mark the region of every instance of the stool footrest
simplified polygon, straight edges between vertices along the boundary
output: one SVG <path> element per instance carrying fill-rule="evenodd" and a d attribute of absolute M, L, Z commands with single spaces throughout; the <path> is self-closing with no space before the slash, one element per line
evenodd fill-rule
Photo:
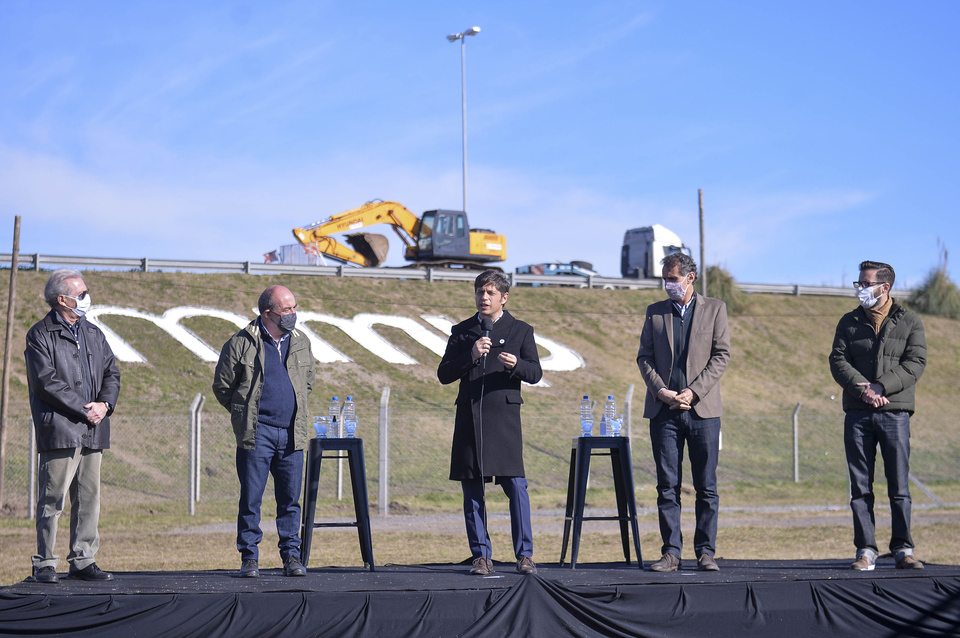
<path fill-rule="evenodd" d="M 361 524 L 357 522 L 351 522 L 333 523 L 329 522 L 323 523 L 316 523 L 316 522 L 312 524 L 314 528 L 327 527 L 357 527 Z"/>

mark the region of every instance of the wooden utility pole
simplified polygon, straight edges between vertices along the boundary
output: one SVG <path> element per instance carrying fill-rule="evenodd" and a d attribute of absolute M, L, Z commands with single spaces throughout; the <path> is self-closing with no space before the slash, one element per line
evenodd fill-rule
<path fill-rule="evenodd" d="M 19 239 L 21 216 L 16 216 L 15 218 L 8 303 L 2 377 L 2 395 L 0 395 L 0 509 L 4 502 L 4 484 L 6 453 L 7 422 L 9 397 L 9 386 L 14 317 L 17 282 L 19 243 Z"/>
<path fill-rule="evenodd" d="M 698 189 L 699 211 L 700 248 L 701 289 L 701 294 L 707 297 L 707 267 L 705 261 L 705 240 L 704 221 L 703 198 L 702 189 Z"/>

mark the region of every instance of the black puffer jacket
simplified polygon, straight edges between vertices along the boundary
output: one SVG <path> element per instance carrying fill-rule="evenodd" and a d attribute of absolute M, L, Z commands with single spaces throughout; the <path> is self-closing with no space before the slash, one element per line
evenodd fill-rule
<path fill-rule="evenodd" d="M 112 351 L 100 329 L 84 319 L 78 320 L 91 375 L 91 399 L 85 398 L 83 391 L 83 376 L 80 364 L 80 351 L 71 330 L 61 323 L 56 312 L 52 310 L 27 332 L 25 355 L 31 408 L 39 451 L 81 447 L 96 449 L 108 449 L 110 442 L 110 415 L 117 403 L 120 387 L 120 374 Z M 98 425 L 94 426 L 87 421 L 84 405 L 91 401 L 108 403 L 111 407 L 107 414 Z"/>
<path fill-rule="evenodd" d="M 912 414 L 915 408 L 915 386 L 925 369 L 927 353 L 923 324 L 919 316 L 897 304 L 894 299 L 890 312 L 882 323 L 878 335 L 863 308 L 859 307 L 843 316 L 838 324 L 829 363 L 833 377 L 843 389 L 843 411 L 848 412 L 854 410 L 874 410 L 860 398 L 866 386 L 856 385 L 863 382 L 880 383 L 890 403 L 877 409 L 881 411 L 904 410 Z"/>

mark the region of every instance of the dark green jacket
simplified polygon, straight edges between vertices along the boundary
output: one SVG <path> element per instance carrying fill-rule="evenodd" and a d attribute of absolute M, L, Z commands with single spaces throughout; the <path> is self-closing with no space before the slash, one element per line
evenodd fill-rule
<path fill-rule="evenodd" d="M 217 399 L 231 414 L 231 420 L 238 447 L 245 449 L 254 449 L 260 395 L 263 385 L 264 363 L 264 344 L 260 327 L 260 319 L 256 318 L 224 344 L 215 371 L 213 391 Z M 296 329 L 291 334 L 286 362 L 286 368 L 294 390 L 296 399 L 296 411 L 294 419 L 295 449 L 304 449 L 312 435 L 307 408 L 307 401 L 315 380 L 315 362 L 308 339 L 304 333 Z"/>
<path fill-rule="evenodd" d="M 912 414 L 915 408 L 915 385 L 925 369 L 927 352 L 923 326 L 919 315 L 905 309 L 893 300 L 890 312 L 882 323 L 878 335 L 863 308 L 859 307 L 843 316 L 838 324 L 829 363 L 833 377 L 843 389 L 843 411 L 875 410 L 861 399 L 865 386 L 856 385 L 865 382 L 880 383 L 890 403 L 877 409 L 881 411 L 904 410 Z"/>

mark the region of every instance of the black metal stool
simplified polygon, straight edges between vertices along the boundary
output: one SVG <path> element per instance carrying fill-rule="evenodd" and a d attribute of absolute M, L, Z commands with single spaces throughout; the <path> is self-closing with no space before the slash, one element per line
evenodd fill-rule
<path fill-rule="evenodd" d="M 311 438 L 307 461 L 307 488 L 305 492 L 302 513 L 301 540 L 301 560 L 306 567 L 309 562 L 313 530 L 320 527 L 356 527 L 358 531 L 361 554 L 365 567 L 375 571 L 372 547 L 363 445 L 362 438 L 320 438 Z M 352 522 L 334 523 L 314 523 L 316 508 L 321 462 L 323 458 L 340 458 L 339 451 L 346 451 L 349 465 L 356 519 Z M 338 451 L 338 454 L 324 456 L 324 452 Z"/>
<path fill-rule="evenodd" d="M 639 568 L 643 567 L 638 528 L 629 439 L 623 436 L 613 437 L 582 436 L 573 439 L 570 464 L 560 565 L 564 564 L 572 523 L 573 533 L 570 567 L 575 570 L 579 547 L 582 523 L 589 520 L 618 520 L 620 524 L 621 538 L 625 560 L 630 565 L 630 529 L 632 528 L 635 549 Z M 591 455 L 610 456 L 612 466 L 618 512 L 618 516 L 583 516 Z"/>

